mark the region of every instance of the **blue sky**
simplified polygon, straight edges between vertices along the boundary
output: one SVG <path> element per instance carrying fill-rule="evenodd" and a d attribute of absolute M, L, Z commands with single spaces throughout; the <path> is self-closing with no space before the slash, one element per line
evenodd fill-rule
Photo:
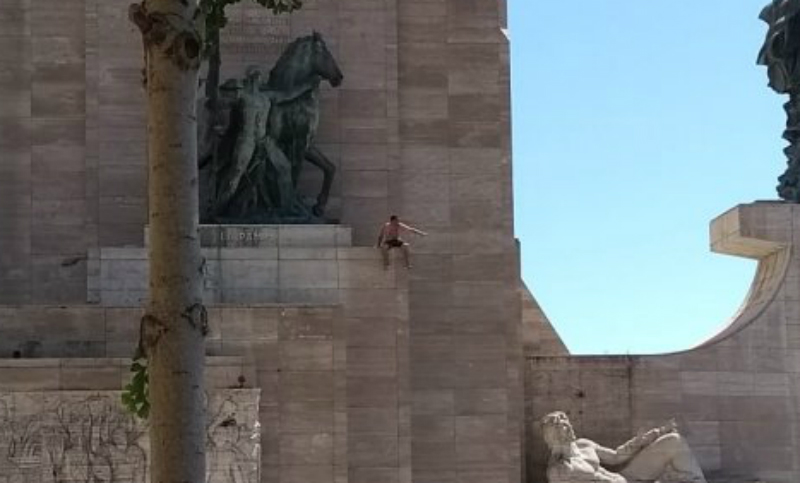
<path fill-rule="evenodd" d="M 781 136 L 785 120 L 781 106 L 785 100 L 767 88 L 765 70 L 754 63 L 767 27 L 757 17 L 766 0 L 582 0 L 572 1 L 508 0 L 512 55 L 516 232 L 523 249 L 523 278 L 573 353 L 652 353 L 685 349 L 703 340 L 725 325 L 743 301 L 756 268 L 753 261 L 710 253 L 708 227 L 711 220 L 737 204 L 776 198 L 776 179 L 786 167 Z"/>

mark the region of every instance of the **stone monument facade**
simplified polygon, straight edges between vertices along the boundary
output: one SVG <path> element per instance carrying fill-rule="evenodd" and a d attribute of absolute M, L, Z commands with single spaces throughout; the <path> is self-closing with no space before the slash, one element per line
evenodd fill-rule
<path fill-rule="evenodd" d="M 739 207 L 713 224 L 714 248 L 760 259 L 761 268 L 748 301 L 730 329 L 692 352 L 654 357 L 572 358 L 519 277 L 519 250 L 514 238 L 510 146 L 509 54 L 504 0 L 305 0 L 303 10 L 289 17 L 276 17 L 249 1 L 230 8 L 230 23 L 222 35 L 222 80 L 267 72 L 294 39 L 320 34 L 344 78 L 337 88 L 323 84 L 318 93 L 320 119 L 314 143 L 335 168 L 324 210 L 325 223 L 232 225 L 214 219 L 200 229 L 205 258 L 204 297 L 209 307 L 208 378 L 213 394 L 261 394 L 245 414 L 248 427 L 260 426 L 260 482 L 265 483 L 538 483 L 544 481 L 543 443 L 537 421 L 554 410 L 566 411 L 579 434 L 612 445 L 674 416 L 710 482 L 740 477 L 779 483 L 798 482 L 798 358 L 797 261 L 793 251 L 798 215 L 795 205 L 762 203 Z M 123 451 L 121 481 L 136 481 L 140 464 L 130 433 L 109 430 L 122 420 L 108 402 L 124 385 L 146 293 L 147 191 L 141 45 L 123 0 L 2 0 L 0 12 L 0 393 L 14 402 L 39 394 L 45 402 L 78 400 L 77 428 L 95 412 L 79 402 L 92 397 L 107 408 L 102 432 L 112 444 L 95 446 L 95 430 L 79 443 L 102 454 Z M 412 271 L 396 262 L 385 272 L 374 244 L 381 225 L 393 213 L 430 234 L 412 241 Z M 227 416 L 213 420 L 211 466 L 241 481 L 252 481 L 253 472 L 227 471 L 230 461 L 249 466 L 256 457 L 230 442 L 233 423 Z M 0 476 L 26 477 L 61 461 L 46 454 L 39 429 L 0 469 Z M 53 411 L 0 413 L 2 432 L 25 421 L 47 422 Z M 305 169 L 297 180 L 297 191 L 317 196 L 326 171 Z M 92 467 L 106 476 L 116 466 L 81 462 L 72 476 Z M 0 451 L 10 452 L 6 437 Z"/>
<path fill-rule="evenodd" d="M 221 38 L 221 79 L 241 78 L 251 64 L 266 72 L 294 39 L 320 33 L 345 78 L 336 90 L 326 84 L 319 90 L 320 116 L 315 144 L 336 168 L 324 216 L 340 224 L 206 227 L 206 298 L 213 327 L 208 339 L 208 357 L 241 358 L 240 365 L 213 371 L 221 386 L 261 389 L 258 417 L 261 425 L 261 482 L 510 482 L 522 479 L 522 349 L 519 343 L 521 307 L 517 246 L 513 236 L 510 143 L 509 63 L 504 1 L 305 0 L 303 9 L 289 17 L 275 17 L 251 1 L 230 8 L 230 23 Z M 30 0 L 10 0 L 0 4 L 0 270 L 0 358 L 0 390 L 8 392 L 65 391 L 94 378 L 105 382 L 104 390 L 118 391 L 127 374 L 106 361 L 131 356 L 145 287 L 147 191 L 141 44 L 123 1 L 69 0 L 52 5 Z M 375 244 L 379 227 L 393 213 L 431 234 L 412 241 L 414 269 L 407 273 L 398 262 L 384 272 Z M 315 195 L 324 182 L 322 170 L 304 169 L 297 190 Z M 94 366 L 75 372 L 75 357 Z"/>

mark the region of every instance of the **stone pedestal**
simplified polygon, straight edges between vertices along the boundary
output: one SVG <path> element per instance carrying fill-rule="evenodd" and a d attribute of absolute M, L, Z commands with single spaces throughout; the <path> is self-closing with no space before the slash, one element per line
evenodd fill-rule
<path fill-rule="evenodd" d="M 220 304 L 286 304 L 315 305 L 336 304 L 340 302 L 340 289 L 361 287 L 366 288 L 391 288 L 397 286 L 396 271 L 383 271 L 377 249 L 351 247 L 352 233 L 350 227 L 334 225 L 207 225 L 201 227 L 200 234 L 203 254 L 206 260 L 204 283 L 204 302 L 209 305 Z M 89 253 L 88 298 L 90 302 L 106 306 L 140 306 L 146 301 L 148 282 L 147 248 L 103 248 Z"/>

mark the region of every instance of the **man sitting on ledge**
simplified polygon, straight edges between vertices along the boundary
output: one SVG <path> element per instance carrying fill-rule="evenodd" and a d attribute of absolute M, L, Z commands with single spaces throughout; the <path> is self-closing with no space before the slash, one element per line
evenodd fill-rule
<path fill-rule="evenodd" d="M 666 425 L 639 435 L 615 449 L 606 448 L 590 440 L 577 438 L 566 414 L 562 412 L 552 412 L 542 419 L 543 437 L 551 452 L 547 473 L 548 483 L 707 483 L 703 473 L 685 440 L 678 433 L 674 420 Z M 603 466 L 620 467 L 619 474 L 606 470 Z"/>
<path fill-rule="evenodd" d="M 402 223 L 396 215 L 392 215 L 389 221 L 383 225 L 380 231 L 378 239 L 377 246 L 381 251 L 383 260 L 384 269 L 388 269 L 389 265 L 389 250 L 393 248 L 400 248 L 403 254 L 404 262 L 406 268 L 411 268 L 410 261 L 408 243 L 399 238 L 401 230 L 411 232 L 425 237 L 427 233 L 408 225 Z"/>

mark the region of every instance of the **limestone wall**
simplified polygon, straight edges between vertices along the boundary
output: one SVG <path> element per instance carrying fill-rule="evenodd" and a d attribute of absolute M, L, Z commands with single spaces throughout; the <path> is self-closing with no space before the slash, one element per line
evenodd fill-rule
<path fill-rule="evenodd" d="M 570 354 L 568 350 L 546 315 L 526 285 L 522 283 L 520 289 L 522 300 L 522 343 L 525 356 L 565 356 Z"/>
<path fill-rule="evenodd" d="M 708 476 L 719 482 L 760 481 L 772 483 L 790 483 L 800 481 L 800 280 L 800 260 L 795 252 L 800 236 L 800 206 L 780 203 L 757 203 L 736 207 L 712 223 L 712 247 L 715 251 L 758 259 L 759 267 L 748 298 L 727 329 L 698 347 L 685 352 L 658 356 L 602 357 L 529 357 L 527 361 L 526 394 L 528 429 L 527 463 L 530 483 L 542 481 L 546 460 L 546 452 L 537 423 L 544 414 L 554 410 L 566 410 L 574 424 L 577 434 L 611 446 L 622 443 L 642 429 L 656 426 L 675 416 Z"/>
<path fill-rule="evenodd" d="M 407 384 L 400 379 L 407 374 L 407 351 L 402 306 L 387 314 L 377 313 L 366 300 L 353 296 L 347 310 L 334 306 L 295 307 L 287 306 L 237 307 L 211 307 L 209 313 L 207 384 L 211 388 L 258 388 L 262 395 L 258 404 L 258 416 L 261 426 L 261 482 L 326 482 L 371 479 L 377 474 L 393 479 L 410 470 L 399 458 L 402 453 L 408 454 L 408 405 Z M 142 309 L 86 307 L 5 307 L 1 311 L 0 338 L 4 345 L 1 351 L 17 351 L 18 358 L 0 359 L 0 391 L 14 395 L 46 392 L 57 398 L 66 390 L 118 390 L 129 380 L 127 355 L 134 349 Z M 76 353 L 94 352 L 94 358 L 75 358 Z M 388 298 L 382 306 L 392 306 Z"/>
<path fill-rule="evenodd" d="M 324 35 L 346 78 L 340 89 L 323 88 L 319 146 L 339 168 L 331 200 L 331 215 L 353 227 L 352 242 L 357 248 L 374 244 L 379 224 L 394 212 L 431 234 L 413 240 L 414 266 L 406 287 L 372 286 L 369 278 L 357 286 L 339 286 L 337 302 L 349 335 L 338 344 L 347 347 L 347 417 L 337 415 L 336 426 L 348 425 L 348 440 L 334 456 L 337 481 L 370 482 L 378 480 L 410 482 L 509 482 L 521 479 L 522 389 L 518 253 L 513 234 L 510 141 L 509 54 L 504 1 L 305 0 L 301 13 L 277 20 L 247 1 L 231 10 L 231 23 L 223 38 L 223 76 L 238 74 L 251 62 L 269 66 L 288 40 L 316 29 Z M 109 309 L 86 316 L 86 326 L 70 314 L 64 326 L 49 318 L 55 309 L 16 308 L 17 304 L 65 305 L 81 312 L 108 286 L 94 285 L 105 249 L 142 247 L 147 212 L 145 143 L 140 40 L 126 16 L 128 0 L 67 0 L 57 3 L 34 0 L 8 0 L 0 4 L 0 159 L 0 303 L 16 304 L 2 310 L 43 330 L 35 335 L 18 323 L 10 324 L 20 337 L 0 338 L 3 351 L 23 350 L 32 353 L 95 357 L 118 353 L 127 341 L 106 338 Z M 319 183 L 319 173 L 308 167 L 300 184 L 311 189 Z M 277 481 L 289 473 L 263 472 L 264 481 Z M 340 272 L 360 263 L 338 263 Z"/>
<path fill-rule="evenodd" d="M 202 254 L 205 259 L 203 283 L 205 304 L 259 304 L 272 303 L 295 304 L 339 304 L 343 289 L 395 289 L 406 283 L 406 273 L 399 253 L 391 255 L 390 260 L 399 270 L 383 270 L 379 252 L 373 248 L 351 247 L 352 228 L 339 225 L 295 225 L 225 226 L 200 226 Z M 109 247 L 90 251 L 88 261 L 88 297 L 91 302 L 106 306 L 142 306 L 146 299 L 148 288 L 148 272 L 147 249 L 138 247 L 120 248 Z"/>
<path fill-rule="evenodd" d="M 399 203 L 392 208 L 420 223 L 432 234 L 416 246 L 419 261 L 409 280 L 411 385 L 414 398 L 411 406 L 413 482 L 509 482 L 521 480 L 521 359 L 518 255 L 513 235 L 510 144 L 509 59 L 508 40 L 503 34 L 505 2 L 447 1 L 421 2 L 397 1 L 399 168 Z"/>
<path fill-rule="evenodd" d="M 141 84 L 142 53 L 139 35 L 127 18 L 128 1 L 68 0 L 63 2 L 10 0 L 0 4 L 0 89 L 3 108 L 0 112 L 0 154 L 3 160 L 0 193 L 0 231 L 4 248 L 0 265 L 0 303 L 84 303 L 86 299 L 86 251 L 103 247 L 140 246 L 147 215 L 144 96 Z M 322 89 L 322 118 L 317 144 L 338 168 L 331 200 L 331 216 L 355 226 L 358 244 L 374 242 L 378 223 L 399 207 L 398 116 L 396 14 L 395 1 L 365 2 L 357 0 L 305 0 L 303 10 L 290 17 L 276 18 L 250 1 L 229 9 L 231 22 L 222 39 L 223 78 L 242 75 L 246 66 L 254 63 L 270 68 L 288 42 L 315 29 L 323 34 L 347 78 L 341 89 Z M 301 183 L 313 195 L 321 182 L 320 173 L 309 166 Z"/>

